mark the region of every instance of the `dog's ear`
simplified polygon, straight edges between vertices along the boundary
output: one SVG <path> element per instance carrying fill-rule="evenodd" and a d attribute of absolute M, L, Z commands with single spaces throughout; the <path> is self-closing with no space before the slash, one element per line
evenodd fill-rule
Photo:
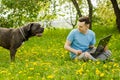
<path fill-rule="evenodd" d="M 28 26 L 27 32 L 28 31 L 30 31 L 33 25 L 33 23 L 29 23 Z"/>

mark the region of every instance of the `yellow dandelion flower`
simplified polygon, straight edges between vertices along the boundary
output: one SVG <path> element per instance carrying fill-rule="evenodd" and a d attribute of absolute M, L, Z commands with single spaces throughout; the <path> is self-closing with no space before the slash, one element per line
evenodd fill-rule
<path fill-rule="evenodd" d="M 100 64 L 100 60 L 99 62 L 98 60 L 96 64 Z"/>
<path fill-rule="evenodd" d="M 88 68 L 86 71 L 87 72 L 89 72 Z"/>
<path fill-rule="evenodd" d="M 28 64 L 26 62 L 25 67 L 28 67 Z"/>
<path fill-rule="evenodd" d="M 58 72 L 58 70 L 54 70 L 54 73 Z"/>
<path fill-rule="evenodd" d="M 48 68 L 45 68 L 45 70 L 48 70 Z"/>
<path fill-rule="evenodd" d="M 120 64 L 116 63 L 112 66 L 117 67 L 119 67 L 119 65 Z"/>
<path fill-rule="evenodd" d="M 101 73 L 99 69 L 98 71 L 98 67 L 96 70 L 96 74 L 99 75 Z"/>
<path fill-rule="evenodd" d="M 92 62 L 92 60 L 89 60 L 89 62 Z"/>
<path fill-rule="evenodd" d="M 107 65 L 105 64 L 102 66 L 105 68 L 107 68 Z"/>
<path fill-rule="evenodd" d="M 8 75 L 11 75 L 11 73 L 8 73 Z"/>
<path fill-rule="evenodd" d="M 100 77 L 104 77 L 104 75 L 106 74 L 102 73 L 101 72 Z"/>
<path fill-rule="evenodd" d="M 11 65 L 14 65 L 14 62 L 11 62 Z"/>
<path fill-rule="evenodd" d="M 61 80 L 64 80 L 64 76 L 61 76 Z"/>
<path fill-rule="evenodd" d="M 40 75 L 40 73 L 35 73 L 38 75 Z"/>
<path fill-rule="evenodd" d="M 2 74 L 6 74 L 8 72 L 6 71 L 1 71 Z"/>
<path fill-rule="evenodd" d="M 35 69 L 33 68 L 29 68 L 31 71 Z"/>
<path fill-rule="evenodd" d="M 44 76 L 43 78 L 42 76 L 42 80 L 45 80 Z"/>
<path fill-rule="evenodd" d="M 78 74 L 82 75 L 83 71 L 83 68 L 82 68 L 78 70 L 77 69 L 76 74 Z"/>
<path fill-rule="evenodd" d="M 64 54 L 62 54 L 61 57 L 64 57 Z"/>
<path fill-rule="evenodd" d="M 82 65 L 83 67 L 86 66 L 86 63 L 83 63 Z"/>
<path fill-rule="evenodd" d="M 112 73 L 115 73 L 115 71 L 116 70 L 112 69 Z"/>
<path fill-rule="evenodd" d="M 30 60 L 27 59 L 24 61 L 28 62 Z"/>
<path fill-rule="evenodd" d="M 37 64 L 37 62 L 34 62 L 33 65 L 36 66 Z"/>
<path fill-rule="evenodd" d="M 21 71 L 17 72 L 20 74 L 23 72 Z"/>
<path fill-rule="evenodd" d="M 53 79 L 55 77 L 52 75 L 47 76 L 48 79 Z"/>
<path fill-rule="evenodd" d="M 34 77 L 28 76 L 28 79 L 32 79 Z"/>

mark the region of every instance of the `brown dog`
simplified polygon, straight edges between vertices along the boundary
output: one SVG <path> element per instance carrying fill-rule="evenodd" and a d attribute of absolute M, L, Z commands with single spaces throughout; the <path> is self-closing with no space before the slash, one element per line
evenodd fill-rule
<path fill-rule="evenodd" d="M 15 61 L 15 55 L 18 47 L 19 48 L 20 47 L 22 43 L 30 38 L 30 37 L 35 36 L 41 36 L 44 30 L 44 27 L 43 29 L 39 23 L 33 23 L 35 22 L 31 23 L 30 23 L 22 27 L 14 29 L 4 28 L 0 28 L 0 46 L 1 46 L 11 51 L 10 52 L 11 61 Z"/>

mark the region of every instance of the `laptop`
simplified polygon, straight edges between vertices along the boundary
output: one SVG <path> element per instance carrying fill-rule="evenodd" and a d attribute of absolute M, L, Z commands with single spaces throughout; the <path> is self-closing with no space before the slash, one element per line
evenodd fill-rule
<path fill-rule="evenodd" d="M 111 34 L 105 37 L 100 40 L 96 49 L 94 53 L 92 54 L 91 55 L 96 58 L 97 56 L 101 54 L 104 50 L 104 49 L 110 40 L 110 39 L 112 35 Z"/>

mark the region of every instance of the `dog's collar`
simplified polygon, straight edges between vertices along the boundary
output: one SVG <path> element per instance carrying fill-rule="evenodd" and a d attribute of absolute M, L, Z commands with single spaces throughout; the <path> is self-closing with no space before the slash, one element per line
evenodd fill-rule
<path fill-rule="evenodd" d="M 25 34 L 22 28 L 19 28 L 20 32 L 25 40 L 26 40 L 25 35 Z"/>

